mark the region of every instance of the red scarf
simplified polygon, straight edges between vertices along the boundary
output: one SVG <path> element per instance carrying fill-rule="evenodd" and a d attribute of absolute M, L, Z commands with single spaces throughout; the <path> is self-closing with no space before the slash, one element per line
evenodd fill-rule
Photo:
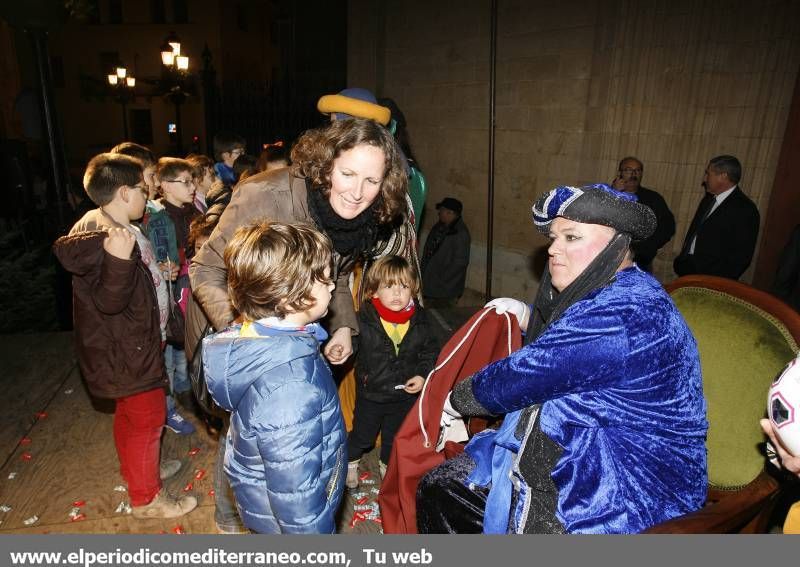
<path fill-rule="evenodd" d="M 407 306 L 399 312 L 391 310 L 382 304 L 378 297 L 373 297 L 371 301 L 381 319 L 394 324 L 403 324 L 409 321 L 415 312 L 415 304 L 413 298 L 412 298 Z"/>

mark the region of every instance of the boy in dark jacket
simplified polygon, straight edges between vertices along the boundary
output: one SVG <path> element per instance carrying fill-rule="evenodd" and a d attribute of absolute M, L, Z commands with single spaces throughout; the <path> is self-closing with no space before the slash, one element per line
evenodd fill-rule
<path fill-rule="evenodd" d="M 82 373 L 93 396 L 115 399 L 114 438 L 122 476 L 126 479 L 134 518 L 173 518 L 186 514 L 196 507 L 198 501 L 190 495 L 175 499 L 162 490 L 161 479 L 174 475 L 180 467 L 180 461 L 167 461 L 159 468 L 160 437 L 165 421 L 164 387 L 167 379 L 161 347 L 160 307 L 156 287 L 165 285 L 160 276 L 150 244 L 138 228 L 130 222 L 143 216 L 147 194 L 141 162 L 128 156 L 108 153 L 96 156 L 89 162 L 84 178 L 84 189 L 98 208 L 89 212 L 76 223 L 68 235 L 56 241 L 52 249 L 64 268 L 73 274 L 74 322 L 77 355 Z"/>
<path fill-rule="evenodd" d="M 231 302 L 245 322 L 203 339 L 205 377 L 209 391 L 219 406 L 232 413 L 225 443 L 224 469 L 233 489 L 239 514 L 245 526 L 258 533 L 334 533 L 335 517 L 344 489 L 346 435 L 337 388 L 319 346 L 328 336 L 317 321 L 325 316 L 334 286 L 331 276 L 331 245 L 328 238 L 309 225 L 265 222 L 240 228 L 228 243 L 224 253 Z"/>
<path fill-rule="evenodd" d="M 189 260 L 192 251 L 188 249 L 189 226 L 192 220 L 201 213 L 194 207 L 195 186 L 194 171 L 190 162 L 182 159 L 166 157 L 158 160 L 156 173 L 163 198 L 148 202 L 142 225 L 145 233 L 152 244 L 159 264 L 172 281 L 169 287 L 170 297 L 169 305 L 170 309 L 166 338 L 165 359 L 171 390 L 167 397 L 167 412 L 166 427 L 179 435 L 189 435 L 195 431 L 194 426 L 179 413 L 175 401 L 175 396 L 191 394 L 191 387 L 187 372 L 187 361 L 184 349 L 185 310 L 191 293 L 188 274 Z"/>
<path fill-rule="evenodd" d="M 358 337 L 358 354 L 356 360 L 356 397 L 353 426 L 348 438 L 348 470 L 346 484 L 350 489 L 358 487 L 358 467 L 361 456 L 375 444 L 377 433 L 381 433 L 380 473 L 385 474 L 395 434 L 421 391 L 428 373 L 433 369 L 438 350 L 433 330 L 426 313 L 412 298 L 419 293 L 420 283 L 416 272 L 404 258 L 397 256 L 385 256 L 376 261 L 366 274 L 365 297 L 372 298 L 363 304 L 358 314 L 360 333 Z"/>

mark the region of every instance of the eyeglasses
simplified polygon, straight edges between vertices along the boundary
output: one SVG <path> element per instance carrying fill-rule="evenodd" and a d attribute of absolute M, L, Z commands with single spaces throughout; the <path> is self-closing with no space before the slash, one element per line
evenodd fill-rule
<path fill-rule="evenodd" d="M 187 180 L 181 179 L 173 179 L 171 180 L 162 180 L 165 182 L 179 183 L 182 184 L 187 187 L 195 184 L 194 180 L 192 179 Z"/>
<path fill-rule="evenodd" d="M 244 154 L 244 150 L 242 149 L 235 149 L 230 151 L 231 156 L 236 157 L 240 156 Z"/>
<path fill-rule="evenodd" d="M 644 171 L 640 168 L 635 168 L 637 169 L 630 168 L 626 168 L 621 170 L 621 173 L 627 175 L 638 174 L 640 174 Z"/>

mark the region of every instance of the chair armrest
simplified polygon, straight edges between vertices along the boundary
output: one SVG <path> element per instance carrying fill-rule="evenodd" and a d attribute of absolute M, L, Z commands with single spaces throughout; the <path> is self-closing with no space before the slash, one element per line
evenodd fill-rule
<path fill-rule="evenodd" d="M 755 518 L 770 512 L 780 487 L 779 482 L 763 470 L 756 479 L 738 491 L 730 491 L 710 490 L 704 507 L 697 511 L 656 525 L 643 532 L 649 534 L 672 533 L 694 534 L 705 533 L 733 533 L 738 532 Z"/>

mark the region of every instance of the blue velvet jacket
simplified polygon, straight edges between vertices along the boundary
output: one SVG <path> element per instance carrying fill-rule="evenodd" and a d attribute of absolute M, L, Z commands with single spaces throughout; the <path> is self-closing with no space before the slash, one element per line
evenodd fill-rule
<path fill-rule="evenodd" d="M 705 437 L 707 425 L 698 352 L 694 338 L 670 297 L 653 277 L 634 266 L 618 273 L 614 282 L 576 302 L 533 343 L 477 372 L 470 380 L 473 398 L 494 414 L 507 414 L 501 430 L 484 432 L 472 439 L 466 450 L 477 462 L 469 482 L 491 487 L 484 520 L 485 533 L 506 532 L 511 512 L 512 526 L 525 526 L 528 492 L 516 461 L 522 444 L 517 428 L 521 409 L 541 403 L 539 422 L 542 432 L 564 450 L 550 475 L 558 491 L 556 516 L 568 533 L 632 533 L 700 508 L 704 504 L 707 482 Z M 512 491 L 518 490 L 518 499 L 512 500 Z"/>
<path fill-rule="evenodd" d="M 336 512 L 342 497 L 346 472 L 346 434 L 337 390 L 329 368 L 319 351 L 319 340 L 306 330 L 289 331 L 253 324 L 260 336 L 241 336 L 241 326 L 204 338 L 204 360 L 207 385 L 215 401 L 223 408 L 232 412 L 226 447 L 224 467 L 231 484 L 243 523 L 257 533 L 334 533 Z"/>

